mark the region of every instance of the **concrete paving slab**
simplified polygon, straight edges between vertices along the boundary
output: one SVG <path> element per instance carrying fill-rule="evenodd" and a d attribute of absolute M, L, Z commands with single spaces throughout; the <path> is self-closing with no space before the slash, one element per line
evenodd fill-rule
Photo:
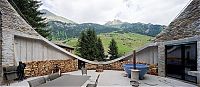
<path fill-rule="evenodd" d="M 98 87 L 133 87 L 130 84 L 130 80 L 132 79 L 125 77 L 123 76 L 125 76 L 125 72 L 123 71 L 104 70 L 104 72 L 96 72 L 93 70 L 88 70 L 88 76 L 91 76 L 90 80 L 91 81 L 87 83 L 94 82 L 95 82 L 96 78 L 98 75 L 99 73 L 100 75 L 98 85 Z M 150 75 L 146 74 L 144 80 L 139 80 L 140 84 L 140 87 L 152 87 L 150 86 L 155 87 L 197 87 L 196 85 L 187 83 L 180 80 L 173 79 L 171 78 L 167 78 L 158 76 Z M 77 71 L 73 72 L 71 72 L 68 74 L 81 75 L 81 71 Z"/>
<path fill-rule="evenodd" d="M 95 72 L 95 70 L 88 70 L 88 76 L 91 76 L 88 81 L 87 81 L 80 87 L 86 87 L 87 84 L 91 83 L 95 83 L 97 77 L 99 73 L 100 75 L 98 83 L 98 87 L 133 87 L 130 84 L 130 78 L 125 77 L 125 72 L 123 71 L 105 70 L 103 71 L 105 72 Z M 144 80 L 139 80 L 140 84 L 140 87 L 198 87 L 194 84 L 192 84 L 184 82 L 183 81 L 170 78 L 167 78 L 158 76 L 150 75 L 146 74 Z M 14 87 L 29 87 L 27 81 L 30 80 L 37 78 L 39 77 L 32 77 L 20 82 L 12 83 L 11 86 Z M 80 70 L 78 71 L 77 71 L 65 73 L 63 74 L 78 75 L 82 75 Z"/>

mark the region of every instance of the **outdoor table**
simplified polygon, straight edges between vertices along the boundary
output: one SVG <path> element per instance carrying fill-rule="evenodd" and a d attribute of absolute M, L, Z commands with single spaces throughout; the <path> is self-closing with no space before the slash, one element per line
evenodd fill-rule
<path fill-rule="evenodd" d="M 63 87 L 67 86 L 70 87 L 68 86 L 75 87 L 81 87 L 90 77 L 91 76 L 86 76 L 72 75 L 64 75 L 54 80 L 50 81 L 49 81 L 46 83 L 39 86 L 37 87 L 50 87 L 48 86 L 53 87 L 63 86 Z"/>

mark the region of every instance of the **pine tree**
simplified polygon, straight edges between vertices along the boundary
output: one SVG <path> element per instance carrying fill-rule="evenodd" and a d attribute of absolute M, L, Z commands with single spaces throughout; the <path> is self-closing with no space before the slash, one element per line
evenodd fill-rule
<path fill-rule="evenodd" d="M 86 50 L 86 44 L 87 46 L 86 40 L 87 42 L 86 37 L 86 36 L 85 32 L 81 32 L 80 36 L 78 40 L 78 44 L 75 51 L 77 52 L 75 53 L 81 57 L 86 58 L 87 56 L 87 52 L 83 50 Z"/>
<path fill-rule="evenodd" d="M 112 39 L 109 46 L 109 51 L 107 52 L 111 55 L 110 58 L 111 60 L 114 59 L 118 58 L 118 49 L 116 41 L 113 39 Z"/>
<path fill-rule="evenodd" d="M 104 61 L 105 56 L 104 51 L 104 50 L 101 39 L 99 38 L 98 37 L 97 44 L 97 60 L 100 61 Z"/>
<path fill-rule="evenodd" d="M 98 60 L 96 59 L 98 54 L 97 49 L 96 42 L 97 44 L 97 36 L 94 30 L 88 29 L 88 30 L 81 32 L 81 34 L 78 41 L 77 50 L 77 54 L 79 54 L 79 56 L 89 60 Z"/>
<path fill-rule="evenodd" d="M 38 9 L 42 4 L 41 1 L 35 0 L 9 0 L 9 1 L 11 4 L 24 19 L 34 28 L 35 28 L 36 31 L 44 37 L 46 37 L 50 36 L 50 31 L 45 29 L 43 28 L 45 28 L 47 24 L 44 22 L 45 18 L 42 18 L 41 15 L 45 13 L 41 13 Z"/>
<path fill-rule="evenodd" d="M 96 58 L 97 50 L 96 45 L 97 37 L 95 31 L 91 29 L 89 29 L 86 31 L 87 35 L 87 42 L 88 40 L 87 45 L 88 49 L 87 50 L 89 55 L 88 56 L 89 59 L 92 60 L 98 60 Z"/>

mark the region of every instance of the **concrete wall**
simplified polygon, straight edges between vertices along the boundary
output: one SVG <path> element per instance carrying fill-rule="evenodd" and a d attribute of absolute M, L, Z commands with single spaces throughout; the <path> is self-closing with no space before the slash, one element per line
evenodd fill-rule
<path fill-rule="evenodd" d="M 14 58 L 15 58 L 14 61 L 17 66 L 19 64 L 16 64 L 20 61 L 25 62 L 38 61 L 55 60 L 66 60 L 72 58 L 72 57 L 61 51 L 53 47 L 45 42 L 41 40 L 27 38 L 19 37 L 15 36 L 14 39 L 15 43 L 14 44 L 14 51 L 15 49 Z"/>
<path fill-rule="evenodd" d="M 137 62 L 144 62 L 148 64 L 157 64 L 158 62 L 158 47 L 156 46 L 151 46 L 149 47 L 148 47 L 138 52 L 137 51 L 136 59 L 137 57 Z"/>

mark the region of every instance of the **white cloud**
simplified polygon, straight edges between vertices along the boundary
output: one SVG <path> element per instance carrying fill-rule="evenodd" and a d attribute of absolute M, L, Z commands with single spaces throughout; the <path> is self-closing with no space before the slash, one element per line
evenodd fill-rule
<path fill-rule="evenodd" d="M 168 25 L 178 14 L 190 0 L 41 0 L 43 3 L 41 9 L 45 8 L 58 15 L 63 16 L 76 22 L 81 23 L 88 23 L 86 22 L 98 23 L 103 24 L 108 21 L 115 19 L 119 19 L 123 21 L 130 22 L 140 22 L 158 24 L 163 24 Z"/>

